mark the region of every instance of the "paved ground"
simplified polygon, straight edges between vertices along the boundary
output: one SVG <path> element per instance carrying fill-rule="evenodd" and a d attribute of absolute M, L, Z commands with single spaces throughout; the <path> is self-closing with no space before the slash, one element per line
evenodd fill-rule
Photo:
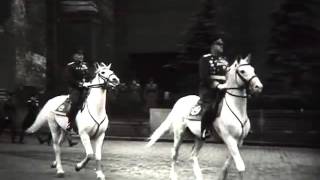
<path fill-rule="evenodd" d="M 246 180 L 320 180 L 320 149 L 255 146 L 244 146 L 241 151 L 246 163 L 247 170 L 244 176 Z M 170 168 L 170 150 L 172 143 L 166 142 L 160 142 L 150 149 L 143 148 L 145 142 L 139 141 L 115 141 L 107 140 L 104 145 L 103 162 L 105 175 L 107 179 L 116 180 L 167 180 Z M 31 137 L 27 137 L 26 144 L 12 144 L 4 137 L 0 137 L 0 180 L 19 180 L 24 179 L 41 180 L 45 179 L 50 180 L 56 178 L 54 169 L 49 168 L 50 164 L 53 159 L 53 150 L 51 146 L 43 145 L 39 145 L 35 139 Z M 71 148 L 65 143 L 63 151 L 63 161 L 66 174 L 64 179 L 79 180 L 86 180 L 95 179 L 94 166 L 95 162 L 89 162 L 88 166 L 83 170 L 79 172 L 74 172 L 74 166 L 84 155 L 82 145 L 78 145 Z M 225 159 L 226 155 L 226 151 L 225 146 L 218 144 L 206 144 L 201 152 L 200 161 L 203 171 L 205 179 L 214 179 Z M 192 172 L 191 163 L 189 156 L 191 150 L 192 144 L 187 143 L 182 146 L 180 157 L 179 168 L 180 179 L 185 180 L 190 180 L 194 179 Z M 234 179 L 236 172 L 233 165 L 228 179 Z"/>

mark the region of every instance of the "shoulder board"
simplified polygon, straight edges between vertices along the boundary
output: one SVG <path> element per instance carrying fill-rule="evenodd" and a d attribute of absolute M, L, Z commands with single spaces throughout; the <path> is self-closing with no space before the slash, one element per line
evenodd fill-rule
<path fill-rule="evenodd" d="M 74 62 L 69 62 L 67 65 L 69 66 L 70 65 L 74 64 Z"/>
<path fill-rule="evenodd" d="M 206 54 L 202 56 L 204 57 L 209 57 L 213 54 L 208 53 L 210 54 Z"/>

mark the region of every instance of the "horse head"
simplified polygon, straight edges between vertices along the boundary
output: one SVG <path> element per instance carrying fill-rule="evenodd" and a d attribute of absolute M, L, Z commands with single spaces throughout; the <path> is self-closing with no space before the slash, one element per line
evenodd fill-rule
<path fill-rule="evenodd" d="M 232 80 L 228 82 L 230 82 L 234 85 L 235 83 L 238 87 L 236 88 L 242 88 L 247 90 L 250 94 L 254 95 L 258 94 L 262 92 L 263 86 L 260 80 L 256 74 L 255 71 L 254 67 L 250 64 L 251 59 L 251 55 L 249 54 L 248 56 L 244 58 L 240 58 L 236 59 L 232 65 L 231 64 L 230 69 L 227 75 L 227 80 L 231 79 Z"/>
<path fill-rule="evenodd" d="M 103 62 L 99 63 L 95 63 L 96 72 L 95 70 L 96 77 L 97 76 L 102 79 L 107 86 L 114 87 L 120 84 L 120 80 L 110 68 L 111 68 L 111 64 L 107 65 L 106 65 Z"/>

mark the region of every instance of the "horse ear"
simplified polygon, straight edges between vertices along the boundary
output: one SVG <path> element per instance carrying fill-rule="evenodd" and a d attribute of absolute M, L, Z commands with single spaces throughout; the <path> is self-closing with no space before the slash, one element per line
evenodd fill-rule
<path fill-rule="evenodd" d="M 236 59 L 237 64 L 239 64 L 242 58 L 239 54 L 238 56 L 237 54 Z"/>
<path fill-rule="evenodd" d="M 246 57 L 247 62 L 250 63 L 251 61 L 251 57 L 252 57 L 251 53 L 247 55 L 249 56 Z"/>
<path fill-rule="evenodd" d="M 112 63 L 110 63 L 107 67 L 109 70 L 111 67 Z"/>
<path fill-rule="evenodd" d="M 104 62 L 100 62 L 100 65 L 106 67 L 105 63 Z"/>
<path fill-rule="evenodd" d="M 95 62 L 94 65 L 95 69 L 98 69 L 99 67 L 99 63 Z"/>
<path fill-rule="evenodd" d="M 231 65 L 233 66 L 237 66 L 239 63 L 239 58 L 236 58 L 233 64 Z"/>

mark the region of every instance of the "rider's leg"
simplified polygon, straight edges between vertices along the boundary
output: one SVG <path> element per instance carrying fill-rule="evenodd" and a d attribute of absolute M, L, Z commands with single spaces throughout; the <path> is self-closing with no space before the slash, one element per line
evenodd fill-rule
<path fill-rule="evenodd" d="M 213 114 L 212 116 L 212 111 L 209 109 L 212 107 L 211 103 L 207 102 L 203 102 L 201 106 L 202 111 L 201 124 L 201 135 L 202 139 L 205 139 L 207 135 L 210 122 L 212 122 Z"/>
<path fill-rule="evenodd" d="M 204 100 L 203 110 L 204 110 L 201 120 L 201 135 L 202 139 L 205 139 L 208 135 L 209 137 L 209 133 L 212 127 L 212 123 L 217 116 L 219 108 L 219 104 L 222 98 L 223 93 L 217 92 L 209 94 L 208 95 L 205 102 Z"/>
<path fill-rule="evenodd" d="M 71 106 L 69 112 L 67 113 L 68 121 L 68 126 L 67 130 L 71 130 L 74 126 L 74 123 L 76 115 L 78 110 L 80 95 L 80 91 L 76 89 L 73 89 L 70 93 L 70 97 L 69 97 L 71 102 Z"/>

